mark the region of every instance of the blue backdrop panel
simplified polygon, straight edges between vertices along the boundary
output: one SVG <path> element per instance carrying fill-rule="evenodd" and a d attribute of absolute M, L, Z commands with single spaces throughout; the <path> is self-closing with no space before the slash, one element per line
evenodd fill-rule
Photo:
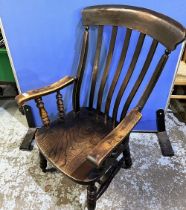
<path fill-rule="evenodd" d="M 81 9 L 87 6 L 98 4 L 125 4 L 144 7 L 161 12 L 173 18 L 186 25 L 185 13 L 186 7 L 186 2 L 182 0 L 174 1 L 165 0 L 163 1 L 158 0 L 154 1 L 144 0 L 80 0 L 79 1 L 73 0 L 64 1 L 58 0 L 54 1 L 42 0 L 39 1 L 35 0 L 29 1 L 21 0 L 17 1 L 7 0 L 0 0 L 0 14 L 4 28 L 17 76 L 22 92 L 41 87 L 54 82 L 66 75 L 76 75 L 82 35 L 83 29 L 81 22 Z M 156 130 L 156 120 L 155 113 L 157 109 L 166 107 L 167 102 L 181 47 L 180 45 L 173 53 L 167 64 L 164 72 L 154 90 L 143 111 L 143 118 L 135 129 L 138 130 Z M 153 71 L 153 67 L 157 62 L 163 51 L 163 47 L 159 45 L 157 54 L 154 59 L 143 84 L 135 98 L 133 105 L 138 100 L 144 89 L 144 87 Z M 48 112 L 51 118 L 55 118 L 57 116 L 55 94 L 43 98 Z M 96 30 L 93 28 L 91 31 L 91 38 L 93 42 L 91 46 L 92 51 L 89 52 L 89 58 L 87 64 L 84 81 L 90 77 L 90 73 L 93 61 L 93 54 L 96 40 L 95 39 Z M 118 48 L 114 52 L 113 60 L 111 66 L 111 70 L 115 68 L 117 64 L 119 54 L 121 49 L 121 45 L 125 31 L 121 28 L 117 38 Z M 130 57 L 133 53 L 136 41 L 139 33 L 134 32 L 132 38 L 134 44 L 130 46 L 126 63 L 121 73 L 124 75 L 130 62 Z M 63 91 L 66 111 L 71 110 L 71 95 L 72 87 L 68 87 Z M 142 59 L 140 59 L 135 70 L 135 74 L 132 78 L 129 87 L 123 97 L 122 103 L 124 103 L 126 97 L 130 91 L 130 86 L 134 83 L 137 76 L 142 65 Z M 108 46 L 107 44 L 110 38 L 108 34 L 111 28 L 106 26 L 104 33 L 104 46 L 101 53 L 102 57 L 106 54 Z M 86 105 L 88 86 L 83 81 L 83 94 L 81 97 L 81 103 Z M 34 102 L 28 103 L 32 106 L 37 125 L 42 125 Z M 143 58 L 147 53 L 147 48 L 151 40 L 147 38 L 140 57 Z M 110 82 L 113 77 L 113 71 L 111 71 L 105 91 L 107 92 Z M 101 75 L 105 63 L 101 63 Z M 122 112 L 120 107 L 119 112 Z M 121 84 L 121 80 L 118 82 Z"/>

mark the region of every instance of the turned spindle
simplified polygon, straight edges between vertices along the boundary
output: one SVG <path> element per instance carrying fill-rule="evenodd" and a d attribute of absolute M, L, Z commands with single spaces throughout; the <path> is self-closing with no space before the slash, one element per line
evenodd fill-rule
<path fill-rule="evenodd" d="M 88 210 L 95 210 L 96 206 L 97 194 L 97 186 L 96 188 L 95 183 L 91 183 L 87 188 L 87 204 Z"/>
<path fill-rule="evenodd" d="M 41 97 L 40 97 L 36 99 L 35 99 L 37 106 L 38 107 L 41 118 L 45 127 L 49 127 L 50 121 L 46 110 L 44 106 L 44 104 Z"/>
<path fill-rule="evenodd" d="M 63 95 L 59 92 L 61 91 L 57 91 L 56 97 L 57 101 L 57 106 L 59 114 L 59 118 L 63 120 L 64 120 L 64 106 L 62 96 Z"/>

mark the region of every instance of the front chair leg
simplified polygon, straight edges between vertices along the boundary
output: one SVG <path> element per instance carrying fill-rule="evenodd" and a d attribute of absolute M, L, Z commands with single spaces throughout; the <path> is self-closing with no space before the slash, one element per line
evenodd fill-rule
<path fill-rule="evenodd" d="M 40 167 L 44 173 L 46 172 L 47 164 L 47 160 L 46 159 L 40 151 L 39 153 L 40 163 Z"/>
<path fill-rule="evenodd" d="M 126 169 L 131 167 L 132 165 L 132 159 L 130 153 L 129 141 L 129 137 L 124 141 L 123 145 L 124 143 L 124 148 L 123 152 L 124 160 L 123 168 L 125 168 Z"/>
<path fill-rule="evenodd" d="M 95 210 L 96 206 L 97 194 L 97 186 L 96 188 L 95 183 L 91 184 L 87 187 L 87 204 L 88 210 Z"/>

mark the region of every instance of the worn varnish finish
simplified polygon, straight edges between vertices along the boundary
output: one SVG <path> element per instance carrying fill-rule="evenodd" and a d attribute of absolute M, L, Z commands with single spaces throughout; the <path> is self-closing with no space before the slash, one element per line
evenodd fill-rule
<path fill-rule="evenodd" d="M 103 95 L 104 90 L 108 75 L 110 66 L 112 59 L 113 52 L 114 50 L 115 44 L 118 28 L 119 27 L 113 26 L 112 31 L 111 39 L 108 53 L 106 61 L 105 69 L 104 70 L 102 79 L 98 95 L 97 109 L 100 111 L 101 111 L 101 107 Z"/>
<path fill-rule="evenodd" d="M 93 163 L 98 167 L 100 167 L 103 162 L 106 158 L 118 145 L 118 144 L 122 143 L 125 138 L 126 138 L 137 123 L 141 118 L 142 116 L 140 112 L 136 109 L 134 109 L 124 118 L 118 126 L 114 129 L 101 141 L 99 143 L 91 152 L 88 156 L 87 159 L 91 161 Z"/>
<path fill-rule="evenodd" d="M 129 137 L 132 130 L 142 117 L 141 112 L 146 103 L 162 72 L 172 50 L 185 39 L 186 35 L 185 28 L 179 23 L 168 17 L 153 11 L 147 9 L 121 5 L 101 5 L 83 9 L 83 24 L 85 28 L 83 36 L 82 45 L 77 73 L 77 78 L 73 77 L 65 77 L 59 81 L 47 87 L 27 92 L 16 97 L 18 104 L 21 105 L 28 100 L 35 99 L 44 126 L 37 131 L 36 136 L 36 140 L 40 153 L 40 164 L 41 168 L 45 173 L 47 164 L 46 160 L 50 161 L 56 168 L 73 180 L 79 183 L 88 185 L 87 194 L 87 205 L 89 210 L 95 209 L 96 205 L 96 201 L 104 192 L 108 187 L 111 181 L 121 168 L 128 168 L 133 164 L 130 156 Z M 97 37 L 97 41 L 90 81 L 86 81 L 90 86 L 90 94 L 88 107 L 83 108 L 80 103 L 81 89 L 89 47 L 89 29 L 92 25 L 98 29 Z M 135 69 L 146 36 L 150 35 L 152 39 L 152 42 L 147 55 L 144 59 L 144 64 L 134 85 L 124 105 L 120 120 L 117 121 L 118 109 L 121 103 L 121 100 Z M 105 105 L 103 101 L 105 85 L 106 85 L 114 52 L 117 47 L 116 43 L 118 27 L 122 27 L 126 31 L 121 52 L 116 69 L 114 71 L 114 76 L 108 91 Z M 139 101 L 134 108 L 130 106 L 147 72 L 155 54 L 159 42 L 165 46 L 165 52 L 161 57 Z M 115 101 L 113 98 L 116 86 L 121 76 L 121 72 L 125 63 L 127 53 L 131 43 L 131 38 L 132 30 L 137 30 L 140 32 L 137 44 L 128 69 L 124 77 Z M 56 92 L 56 101 L 60 119 L 50 123 L 48 115 L 41 97 L 54 92 Z M 64 115 L 64 109 L 62 96 L 59 90 L 71 84 L 74 83 L 73 96 L 73 111 Z M 112 25 L 112 30 L 110 37 L 110 41 L 106 58 L 101 58 L 101 53 L 104 28 L 104 25 Z M 105 59 L 105 64 L 102 77 L 98 88 L 98 97 L 95 93 L 100 67 L 100 60 Z M 114 108 L 112 111 L 110 105 L 114 101 Z M 94 108 L 96 98 L 97 97 L 97 103 Z M 131 111 L 128 113 L 129 106 Z"/>
<path fill-rule="evenodd" d="M 170 52 L 167 49 L 160 59 L 158 64 L 157 65 L 155 70 L 144 92 L 137 105 L 137 107 L 141 110 L 142 110 L 152 91 L 161 74 L 166 63 L 169 57 Z"/>
<path fill-rule="evenodd" d="M 111 121 L 106 124 L 104 122 L 104 115 L 100 115 L 97 119 L 95 110 L 89 111 L 87 108 L 83 108 L 76 117 L 72 112 L 65 116 L 65 122 L 61 124 L 61 121 L 56 121 L 52 123 L 49 129 L 44 127 L 38 130 L 36 134 L 37 143 L 40 150 L 44 155 L 50 161 L 61 171 L 76 181 L 81 183 L 85 182 L 89 182 L 95 178 L 93 173 L 95 168 L 91 163 L 89 169 L 88 167 L 86 172 L 84 168 L 82 171 L 82 166 L 86 164 L 87 160 L 86 159 L 93 149 L 106 135 L 112 131 L 112 125 Z"/>
<path fill-rule="evenodd" d="M 113 118 L 115 122 L 117 119 L 117 113 L 121 100 L 122 97 L 126 88 L 131 77 L 134 71 L 134 69 L 136 65 L 140 53 L 142 48 L 145 36 L 144 34 L 140 34 L 136 48 L 132 59 L 128 70 L 121 86 L 117 97 L 116 100 L 114 107 L 113 114 Z"/>
<path fill-rule="evenodd" d="M 105 113 L 109 114 L 109 111 L 111 102 L 115 88 L 120 75 L 122 69 L 124 64 L 127 52 L 129 45 L 129 43 L 132 31 L 131 29 L 127 29 L 125 39 L 123 44 L 123 48 L 122 49 L 121 54 L 118 65 L 116 70 L 115 75 L 110 88 L 109 91 L 106 102 Z"/>
<path fill-rule="evenodd" d="M 91 89 L 90 93 L 90 97 L 89 106 L 91 109 L 93 106 L 94 95 L 96 82 L 98 72 L 99 64 L 101 50 L 102 42 L 103 30 L 103 26 L 99 26 L 98 29 L 98 34 L 97 43 L 95 56 L 93 68 L 92 81 Z"/>
<path fill-rule="evenodd" d="M 71 84 L 74 82 L 75 82 L 76 78 L 68 76 L 66 76 L 60 80 L 48 86 L 41 88 L 29 91 L 25 93 L 21 94 L 17 96 L 16 95 L 16 100 L 19 105 L 23 105 L 26 101 L 37 98 L 41 96 L 44 96 L 52 93 L 57 91 L 58 90 L 62 89 Z"/>
<path fill-rule="evenodd" d="M 132 101 L 132 100 L 134 97 L 145 76 L 146 73 L 150 65 L 156 49 L 158 44 L 159 43 L 155 40 L 153 40 L 145 62 L 141 71 L 128 97 L 123 108 L 122 115 L 121 113 L 121 118 L 122 120 L 125 116 Z"/>
<path fill-rule="evenodd" d="M 64 106 L 63 102 L 62 95 L 58 89 L 56 96 L 57 102 L 57 106 L 59 113 L 59 117 L 60 119 L 64 120 Z"/>
<path fill-rule="evenodd" d="M 50 122 L 47 111 L 46 110 L 44 106 L 44 104 L 41 97 L 35 99 L 37 107 L 38 107 L 40 115 L 41 118 L 45 127 L 49 127 Z"/>
<path fill-rule="evenodd" d="M 85 68 L 87 56 L 88 47 L 89 31 L 88 32 L 89 28 L 87 27 L 85 27 L 85 30 L 83 36 L 83 40 L 81 52 L 79 63 L 78 69 L 77 78 L 73 92 L 73 108 L 75 112 L 79 111 L 80 107 L 80 90 L 82 82 L 84 70 Z"/>
<path fill-rule="evenodd" d="M 154 11 L 145 8 L 123 5 L 101 5 L 97 6 L 86 7 L 83 11 L 83 25 L 110 25 L 125 26 L 125 27 L 137 30 L 145 34 L 149 35 L 163 44 L 167 49 L 171 50 L 175 49 L 176 45 L 181 42 L 185 39 L 185 28 L 175 20 L 169 17 Z M 169 34 L 169 36 L 166 35 Z"/>

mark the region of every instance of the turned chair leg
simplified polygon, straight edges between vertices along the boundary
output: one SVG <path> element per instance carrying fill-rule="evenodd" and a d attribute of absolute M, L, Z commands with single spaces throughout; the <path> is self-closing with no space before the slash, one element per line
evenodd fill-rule
<path fill-rule="evenodd" d="M 124 148 L 123 152 L 124 160 L 123 168 L 125 168 L 126 169 L 131 167 L 132 165 L 132 161 L 130 153 L 129 141 L 129 137 L 124 141 L 123 145 L 124 143 Z"/>
<path fill-rule="evenodd" d="M 46 159 L 40 151 L 39 153 L 40 163 L 40 167 L 44 173 L 46 172 L 47 164 L 47 160 Z"/>
<path fill-rule="evenodd" d="M 95 183 L 92 184 L 87 187 L 87 204 L 88 210 L 95 210 L 96 206 L 97 194 L 97 186 L 96 188 Z"/>

